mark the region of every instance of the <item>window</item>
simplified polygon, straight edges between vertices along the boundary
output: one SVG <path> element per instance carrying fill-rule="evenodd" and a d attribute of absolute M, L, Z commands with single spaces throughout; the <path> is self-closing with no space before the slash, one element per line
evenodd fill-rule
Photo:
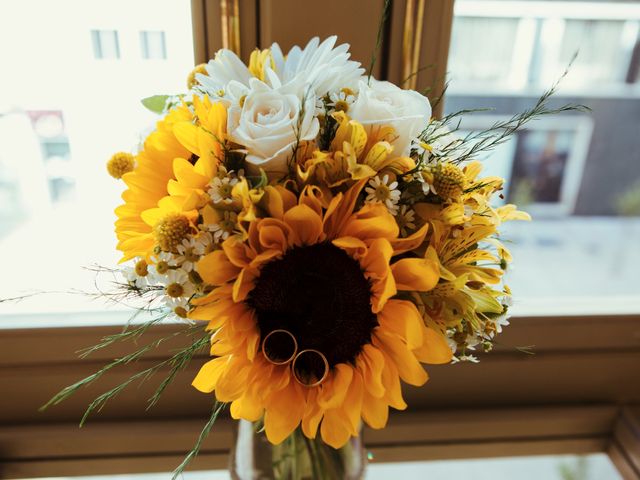
<path fill-rule="evenodd" d="M 94 265 L 117 265 L 113 230 L 113 210 L 118 204 L 123 185 L 106 174 L 105 163 L 113 152 L 135 150 L 144 136 L 155 124 L 157 117 L 142 106 L 139 100 L 155 93 L 177 93 L 186 90 L 186 78 L 194 64 L 189 0 L 154 0 L 95 2 L 25 0 L 14 5 L 0 6 L 0 45 L 20 44 L 22 48 L 2 53 L 4 68 L 22 73 L 4 78 L 0 97 L 0 250 L 42 252 L 43 257 L 34 261 L 46 266 L 35 277 L 19 266 L 18 256 L 7 254 L 7 269 L 15 272 L 9 285 L 2 282 L 2 297 L 38 290 L 91 289 L 96 275 L 82 268 Z M 90 324 L 99 317 L 101 323 L 124 322 L 130 315 L 78 295 L 48 295 L 46 299 L 0 305 L 0 327 Z M 149 10 L 154 12 L 154 31 L 144 31 L 148 58 L 165 57 L 165 36 L 171 36 L 175 55 L 150 69 L 135 53 L 139 50 L 140 34 L 149 22 Z M 49 21 L 65 10 L 75 12 L 56 24 Z M 116 62 L 84 62 L 92 56 L 98 60 L 121 59 Z M 33 31 L 47 41 L 34 41 Z M 27 17 L 33 23 L 29 29 L 24 28 Z M 46 82 L 42 81 L 42 71 L 48 72 Z M 40 14 L 35 18 L 31 13 L 36 7 Z M 74 316 L 73 311 L 92 312 Z M 27 312 L 34 322 L 25 321 Z M 45 241 L 47 249 L 38 248 Z"/>
<path fill-rule="evenodd" d="M 456 15 L 454 19 L 449 66 L 454 89 L 485 88 L 515 90 L 548 85 L 559 77 L 577 52 L 578 54 L 564 83 L 565 86 L 592 93 L 597 84 L 598 90 L 618 91 L 627 83 L 636 83 L 637 58 L 634 61 L 634 50 L 640 41 L 640 10 L 637 5 L 603 1 L 594 2 L 502 1 L 467 0 L 456 3 Z"/>
<path fill-rule="evenodd" d="M 147 59 L 167 59 L 165 37 L 165 33 L 162 31 L 140 31 L 140 39 L 142 58 Z"/>
<path fill-rule="evenodd" d="M 118 37 L 118 32 L 114 30 L 91 30 L 94 58 L 99 59 L 120 59 L 120 51 Z"/>

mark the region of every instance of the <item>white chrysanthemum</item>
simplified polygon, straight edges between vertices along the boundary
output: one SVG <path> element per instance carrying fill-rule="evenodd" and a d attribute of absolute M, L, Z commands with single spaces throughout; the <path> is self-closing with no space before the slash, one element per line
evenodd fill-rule
<path fill-rule="evenodd" d="M 397 188 L 399 184 L 395 181 L 389 183 L 389 175 L 384 175 L 382 179 L 378 176 L 372 178 L 369 182 L 369 186 L 364 189 L 367 194 L 365 201 L 367 203 L 381 203 L 385 205 L 391 214 L 395 214 L 399 208 L 397 204 L 400 198 L 400 192 Z"/>
<path fill-rule="evenodd" d="M 283 85 L 302 77 L 304 81 L 312 86 L 317 95 L 321 97 L 332 91 L 336 91 L 343 87 L 354 88 L 365 72 L 360 63 L 350 60 L 349 44 L 343 44 L 336 46 L 337 36 L 331 36 L 320 43 L 319 37 L 313 37 L 302 50 L 297 46 L 293 47 L 285 56 L 277 43 L 272 45 L 271 50 L 275 68 L 275 72 L 268 66 L 265 70 L 267 79 L 273 79 L 273 72 Z"/>
<path fill-rule="evenodd" d="M 226 49 L 221 49 L 216 54 L 214 58 L 207 63 L 206 67 L 207 75 L 197 73 L 196 77 L 201 89 L 211 96 L 216 97 L 223 97 L 228 95 L 230 89 L 235 89 L 242 90 L 242 87 L 248 88 L 249 84 L 249 80 L 253 77 L 248 68 L 234 52 Z"/>
<path fill-rule="evenodd" d="M 184 271 L 189 272 L 193 270 L 196 263 L 205 252 L 205 247 L 193 237 L 188 239 L 183 239 L 181 243 L 177 247 L 178 255 L 175 256 L 175 261 Z"/>
<path fill-rule="evenodd" d="M 193 285 L 189 280 L 188 273 L 181 269 L 172 269 L 163 278 L 162 284 L 164 285 L 164 296 L 171 298 L 188 298 L 196 291 Z"/>

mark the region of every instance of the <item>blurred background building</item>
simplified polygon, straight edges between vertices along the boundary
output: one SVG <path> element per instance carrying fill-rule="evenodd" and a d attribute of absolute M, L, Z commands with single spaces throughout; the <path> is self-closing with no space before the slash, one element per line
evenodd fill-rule
<path fill-rule="evenodd" d="M 640 5 L 636 2 L 457 0 L 448 66 L 450 84 L 445 100 L 445 114 L 465 108 L 493 108 L 465 117 L 461 133 L 482 130 L 531 106 L 540 95 L 555 82 L 578 53 L 552 104 L 577 103 L 589 106 L 593 112 L 549 116 L 532 123 L 485 159 L 486 172 L 506 177 L 505 202 L 516 202 L 534 215 L 533 223 L 508 225 L 504 237 L 511 242 L 516 261 L 508 277 L 517 299 L 516 310 L 522 313 L 639 311 L 640 296 L 633 280 L 640 261 L 640 25 Z M 135 149 L 157 119 L 143 108 L 138 100 L 153 93 L 177 93 L 185 89 L 185 77 L 194 63 L 189 0 L 148 0 L 100 2 L 26 0 L 12 3 L 0 17 L 0 43 L 3 71 L 0 103 L 0 249 L 10 254 L 11 291 L 77 287 L 90 279 L 78 266 L 95 263 L 110 265 L 117 261 L 111 225 L 121 186 L 104 174 L 104 162 L 114 151 Z M 35 275 L 21 267 L 27 247 L 30 261 L 45 261 L 52 267 Z M 45 42 L 28 41 L 33 33 L 16 20 L 34 12 L 31 26 Z M 64 301 L 62 312 L 74 302 Z"/>

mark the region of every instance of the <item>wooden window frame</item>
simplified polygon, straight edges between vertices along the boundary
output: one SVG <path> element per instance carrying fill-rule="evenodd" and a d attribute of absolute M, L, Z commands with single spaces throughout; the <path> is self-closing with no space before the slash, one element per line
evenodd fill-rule
<path fill-rule="evenodd" d="M 365 440 L 376 462 L 383 462 L 553 454 L 608 453 L 625 480 L 640 479 L 640 337 L 640 315 L 517 317 L 501 336 L 501 345 L 488 355 L 481 355 L 481 363 L 428 367 L 432 380 L 421 388 L 404 388 L 409 411 L 392 413 L 388 427 L 380 431 L 365 430 Z M 37 408 L 59 389 L 91 373 L 107 361 L 130 351 L 131 344 L 119 344 L 81 360 L 73 353 L 96 342 L 100 337 L 119 331 L 119 327 L 65 327 L 60 328 L 3 330 L 0 340 L 0 384 L 4 385 L 0 403 L 0 478 L 5 478 L 170 471 L 190 448 L 209 413 L 212 397 L 195 391 L 189 384 L 207 355 L 197 356 L 169 389 L 156 407 L 146 412 L 144 403 L 162 377 L 125 390 L 80 430 L 77 423 L 85 407 L 96 395 L 128 378 L 133 373 L 164 359 L 184 340 L 179 336 L 136 363 L 107 374 L 91 387 L 46 412 L 38 413 Z M 225 468 L 232 439 L 232 421 L 226 417 L 217 423 L 192 469 Z M 180 325 L 162 325 L 147 333 L 148 342 L 184 327 Z M 517 351 L 515 346 L 534 345 L 534 356 Z"/>

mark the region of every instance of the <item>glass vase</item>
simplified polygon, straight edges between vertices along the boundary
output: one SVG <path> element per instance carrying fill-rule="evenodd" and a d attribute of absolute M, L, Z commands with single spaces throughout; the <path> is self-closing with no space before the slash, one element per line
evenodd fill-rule
<path fill-rule="evenodd" d="M 362 439 L 362 431 L 358 437 L 353 437 L 343 448 L 335 449 L 321 441 L 319 431 L 316 439 L 307 439 L 299 427 L 279 445 L 272 445 L 267 439 L 261 424 L 238 420 L 234 444 L 230 456 L 230 473 L 233 480 L 359 480 L 364 478 L 367 458 Z"/>

